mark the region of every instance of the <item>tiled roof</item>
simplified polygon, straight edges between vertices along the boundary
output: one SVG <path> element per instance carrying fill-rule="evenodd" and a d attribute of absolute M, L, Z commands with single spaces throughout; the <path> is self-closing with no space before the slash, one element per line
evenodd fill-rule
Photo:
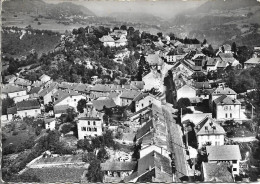
<path fill-rule="evenodd" d="M 30 86 L 35 87 L 39 87 L 43 85 L 45 83 L 41 81 L 36 81 Z"/>
<path fill-rule="evenodd" d="M 39 109 L 40 107 L 40 105 L 38 101 L 36 100 L 28 100 L 19 102 L 16 103 L 17 109 L 17 111 L 25 110 L 34 109 Z"/>
<path fill-rule="evenodd" d="M 139 159 L 138 163 L 138 167 L 137 171 L 139 176 L 148 171 L 150 166 L 152 169 L 153 167 L 162 168 L 163 172 L 164 172 L 170 175 L 172 174 L 172 169 L 170 165 L 170 159 L 162 155 L 155 151 L 152 151 L 152 152 Z"/>
<path fill-rule="evenodd" d="M 110 99 L 100 100 L 93 100 L 92 102 L 95 109 L 99 111 L 103 110 L 104 106 L 107 108 L 117 107 L 116 106 L 115 102 L 112 100 L 112 99 L 108 98 Z"/>
<path fill-rule="evenodd" d="M 142 92 L 138 94 L 133 100 L 134 101 L 138 101 L 144 98 L 150 94 L 148 93 L 144 93 Z"/>
<path fill-rule="evenodd" d="M 78 83 L 71 83 L 67 82 L 63 82 L 59 84 L 59 88 L 63 89 L 67 89 L 74 90 L 78 85 Z"/>
<path fill-rule="evenodd" d="M 198 89 L 210 89 L 211 87 L 210 83 L 206 81 L 207 82 L 198 82 L 194 81 L 193 84 L 194 87 Z"/>
<path fill-rule="evenodd" d="M 152 119 L 150 120 L 143 126 L 138 130 L 136 135 L 136 139 L 140 139 L 141 138 L 146 134 L 149 132 L 150 132 L 150 131 L 153 127 L 153 120 Z"/>
<path fill-rule="evenodd" d="M 7 114 L 16 114 L 17 112 L 17 107 L 15 106 L 13 107 L 7 108 Z"/>
<path fill-rule="evenodd" d="M 197 97 L 191 97 L 193 98 L 189 98 L 189 99 L 192 104 L 197 103 L 199 103 L 203 102 L 203 98 Z"/>
<path fill-rule="evenodd" d="M 27 93 L 30 94 L 34 94 L 34 93 L 38 94 L 38 93 L 41 89 L 41 87 L 34 87 Z"/>
<path fill-rule="evenodd" d="M 212 113 L 195 113 L 193 114 L 185 114 L 182 118 L 182 122 L 189 120 L 195 124 L 195 126 L 200 122 L 206 117 L 212 117 Z"/>
<path fill-rule="evenodd" d="M 124 90 L 120 98 L 131 99 L 132 100 L 142 92 L 135 90 Z"/>
<path fill-rule="evenodd" d="M 51 77 L 45 74 L 42 75 L 39 77 L 40 81 L 43 77 Z"/>
<path fill-rule="evenodd" d="M 225 87 L 219 87 L 215 89 L 212 93 L 213 96 L 220 95 L 236 95 L 237 93 L 233 90 L 231 88 Z"/>
<path fill-rule="evenodd" d="M 215 66 L 217 63 L 218 59 L 216 58 L 208 58 L 207 63 L 206 65 L 209 66 Z"/>
<path fill-rule="evenodd" d="M 108 162 L 102 163 L 100 164 L 102 172 L 103 171 L 130 171 L 134 170 L 137 164 L 137 162 L 119 162 L 115 161 L 113 162 Z"/>
<path fill-rule="evenodd" d="M 57 96 L 57 91 L 56 94 L 57 98 L 58 96 L 58 100 L 55 101 L 54 104 L 55 105 L 59 103 L 63 100 L 67 98 L 67 97 L 74 96 L 78 96 L 82 95 L 74 91 L 66 91 L 64 92 L 63 92 L 58 95 Z"/>
<path fill-rule="evenodd" d="M 230 98 L 229 96 L 223 95 L 214 100 L 215 104 L 232 105 L 241 104 L 238 100 Z"/>
<path fill-rule="evenodd" d="M 76 91 L 80 92 L 84 92 L 85 93 L 90 91 L 91 87 L 90 85 L 86 84 L 79 84 L 73 89 Z"/>
<path fill-rule="evenodd" d="M 228 163 L 208 163 L 203 162 L 202 165 L 203 168 L 204 182 L 234 182 L 232 175 L 233 174 L 229 171 L 229 167 Z"/>
<path fill-rule="evenodd" d="M 144 82 L 142 81 L 131 81 L 130 85 L 131 87 L 135 87 L 139 89 L 140 90 L 142 90 L 144 87 Z"/>
<path fill-rule="evenodd" d="M 246 64 L 260 64 L 260 58 L 251 58 L 244 63 Z"/>
<path fill-rule="evenodd" d="M 223 45 L 225 51 L 231 51 L 231 45 L 227 44 Z"/>
<path fill-rule="evenodd" d="M 21 87 L 9 84 L 8 85 L 4 85 L 2 88 L 2 91 L 0 92 L 8 94 L 6 93 L 12 93 L 21 91 L 25 91 L 25 89 Z"/>
<path fill-rule="evenodd" d="M 100 117 L 93 117 L 86 116 L 82 117 L 79 117 L 78 120 L 100 120 Z"/>
<path fill-rule="evenodd" d="M 29 81 L 21 78 L 17 78 L 14 82 L 14 84 L 24 86 L 30 86 L 32 83 Z"/>
<path fill-rule="evenodd" d="M 72 108 L 70 109 L 74 108 L 68 105 L 57 105 L 55 106 L 54 107 L 54 114 L 59 114 L 66 113 L 68 109 Z"/>
<path fill-rule="evenodd" d="M 214 89 L 198 89 L 200 90 L 196 90 L 196 95 L 208 95 L 212 94 L 213 90 Z"/>
<path fill-rule="evenodd" d="M 220 146 L 206 146 L 206 150 L 208 155 L 208 159 L 209 161 L 222 160 L 227 160 L 225 161 L 232 160 L 241 160 L 241 155 L 239 147 L 239 145 L 224 145 Z"/>
<path fill-rule="evenodd" d="M 56 118 L 45 118 L 44 121 L 45 123 L 49 123 L 56 120 Z"/>
<path fill-rule="evenodd" d="M 211 118 L 209 117 L 205 117 L 204 120 L 203 120 L 195 126 L 195 129 L 197 133 L 197 135 L 222 135 L 226 134 L 226 133 L 224 129 L 224 128 L 217 123 Z"/>
<path fill-rule="evenodd" d="M 218 63 L 217 67 L 219 68 L 223 68 L 227 67 L 228 63 L 222 60 L 221 59 Z"/>
<path fill-rule="evenodd" d="M 149 54 L 146 58 L 147 62 L 151 65 L 162 65 L 163 64 L 163 60 L 161 58 L 158 54 Z"/>
<path fill-rule="evenodd" d="M 101 38 L 100 39 L 101 42 L 114 42 L 114 40 L 110 35 L 106 35 Z"/>
<path fill-rule="evenodd" d="M 56 88 L 57 90 L 58 88 L 58 84 L 56 83 L 51 83 L 50 85 L 45 88 L 41 91 L 40 90 L 39 96 L 42 96 L 43 97 L 49 93 Z"/>

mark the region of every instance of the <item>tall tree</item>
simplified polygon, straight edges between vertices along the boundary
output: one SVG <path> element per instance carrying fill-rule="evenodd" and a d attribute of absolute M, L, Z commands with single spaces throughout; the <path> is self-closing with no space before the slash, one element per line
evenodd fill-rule
<path fill-rule="evenodd" d="M 237 47 L 235 42 L 233 42 L 231 47 L 231 51 L 235 52 L 234 53 L 235 55 L 237 51 Z"/>
<path fill-rule="evenodd" d="M 84 108 L 86 108 L 86 103 L 87 103 L 86 99 L 81 99 L 80 101 L 79 99 L 77 106 L 77 110 L 81 113 L 83 113 L 84 112 Z"/>
<path fill-rule="evenodd" d="M 137 78 L 138 81 L 142 81 L 142 79 L 143 75 L 144 75 L 150 72 L 150 68 L 149 64 L 146 60 L 143 54 L 140 58 L 138 65 Z"/>
<path fill-rule="evenodd" d="M 96 159 L 95 159 L 91 161 L 89 166 L 88 169 L 87 178 L 89 182 L 93 182 L 94 183 L 99 182 L 103 182 L 103 178 L 104 174 L 101 170 L 100 162 L 101 164 L 100 160 Z"/>

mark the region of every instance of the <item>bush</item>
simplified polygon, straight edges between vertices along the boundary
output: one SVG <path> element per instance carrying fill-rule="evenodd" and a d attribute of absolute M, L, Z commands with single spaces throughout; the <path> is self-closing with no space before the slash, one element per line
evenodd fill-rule
<path fill-rule="evenodd" d="M 87 162 L 87 163 L 91 162 L 91 161 L 96 159 L 96 155 L 92 152 L 88 152 L 90 153 L 84 153 L 82 156 L 82 158 L 83 162 Z"/>
<path fill-rule="evenodd" d="M 18 136 L 18 131 L 13 131 L 12 135 L 16 136 L 17 134 Z"/>
<path fill-rule="evenodd" d="M 3 148 L 3 155 L 5 155 L 12 154 L 16 152 L 16 146 L 12 145 L 9 145 Z"/>
<path fill-rule="evenodd" d="M 70 123 L 66 123 L 62 125 L 61 126 L 61 131 L 60 132 L 64 134 L 68 133 L 71 131 L 72 125 Z"/>
<path fill-rule="evenodd" d="M 98 158 L 101 162 L 105 162 L 105 160 L 109 159 L 109 156 L 105 148 L 103 147 L 98 151 L 97 156 L 97 160 Z"/>

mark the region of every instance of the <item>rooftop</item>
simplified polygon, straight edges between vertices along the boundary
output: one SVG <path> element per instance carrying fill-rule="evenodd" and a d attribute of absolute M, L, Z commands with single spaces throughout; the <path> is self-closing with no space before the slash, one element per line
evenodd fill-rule
<path fill-rule="evenodd" d="M 25 91 L 25 89 L 21 87 L 9 84 L 8 85 L 4 85 L 2 88 L 2 93 L 7 93 L 5 94 L 9 93 L 12 93 L 21 91 Z"/>
<path fill-rule="evenodd" d="M 237 93 L 233 90 L 231 88 L 225 87 L 219 87 L 215 89 L 212 93 L 212 95 L 236 95 Z"/>
<path fill-rule="evenodd" d="M 209 117 L 205 117 L 202 121 L 195 126 L 195 129 L 197 133 L 197 135 L 225 135 L 226 133 L 223 127 L 221 126 L 217 123 L 211 118 Z"/>
<path fill-rule="evenodd" d="M 260 64 L 260 58 L 251 58 L 244 63 L 246 64 Z"/>
<path fill-rule="evenodd" d="M 224 160 L 241 160 L 241 155 L 239 147 L 239 145 L 224 145 L 220 146 L 206 146 L 206 150 L 209 155 L 208 154 L 208 159 L 209 161 Z"/>
<path fill-rule="evenodd" d="M 229 96 L 223 95 L 221 96 L 214 100 L 214 101 L 216 104 L 227 105 L 237 105 L 241 104 L 238 100 L 230 98 Z"/>
<path fill-rule="evenodd" d="M 104 106 L 107 108 L 111 108 L 116 107 L 116 105 L 114 101 L 110 98 L 109 99 L 99 100 L 93 100 L 92 102 L 95 109 L 99 111 L 103 110 Z"/>
<path fill-rule="evenodd" d="M 207 163 L 203 162 L 202 165 L 203 168 L 204 182 L 234 182 L 232 175 L 232 173 L 230 172 L 228 163 Z"/>
<path fill-rule="evenodd" d="M 141 92 L 136 90 L 124 90 L 121 96 L 120 97 L 120 98 L 131 99 L 132 100 L 138 96 Z"/>
<path fill-rule="evenodd" d="M 101 170 L 104 171 L 130 171 L 134 170 L 137 164 L 137 162 L 121 162 L 116 161 L 112 162 L 109 162 L 101 163 Z"/>
<path fill-rule="evenodd" d="M 28 100 L 19 102 L 16 103 L 17 109 L 17 111 L 26 110 L 35 109 L 39 109 L 40 107 L 40 105 L 38 101 L 36 100 Z"/>

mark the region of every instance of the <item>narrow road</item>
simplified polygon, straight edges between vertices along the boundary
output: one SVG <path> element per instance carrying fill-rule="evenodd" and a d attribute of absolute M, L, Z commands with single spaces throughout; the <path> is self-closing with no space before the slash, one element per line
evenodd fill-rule
<path fill-rule="evenodd" d="M 174 154 L 174 158 L 176 167 L 175 182 L 181 182 L 181 178 L 185 176 L 188 176 L 188 171 L 186 157 L 186 153 L 184 145 L 182 139 L 182 135 L 181 127 L 177 124 L 176 123 L 172 116 L 171 112 L 168 106 L 162 105 L 164 115 L 167 125 L 168 135 L 170 136 L 169 138 L 171 142 L 170 148 L 172 153 Z"/>

